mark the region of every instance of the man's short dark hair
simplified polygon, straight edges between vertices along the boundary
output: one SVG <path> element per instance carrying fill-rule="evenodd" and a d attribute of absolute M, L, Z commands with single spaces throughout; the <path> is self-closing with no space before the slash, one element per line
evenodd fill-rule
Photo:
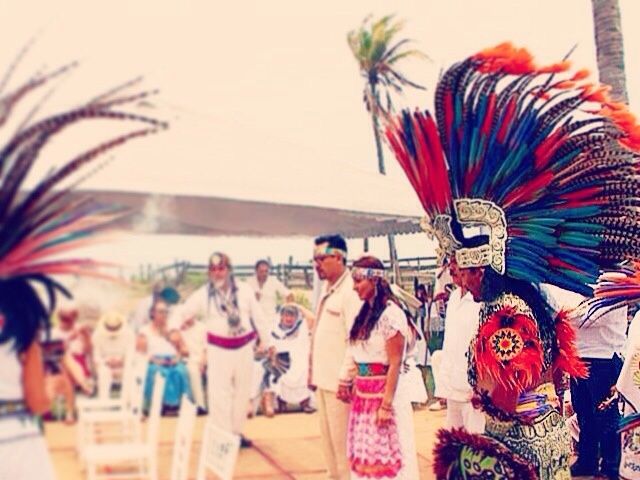
<path fill-rule="evenodd" d="M 336 234 L 331 235 L 325 235 L 317 237 L 314 241 L 315 245 L 320 245 L 327 242 L 329 248 L 334 248 L 342 250 L 347 252 L 347 245 L 346 241 L 342 235 Z"/>
<path fill-rule="evenodd" d="M 270 263 L 267 260 L 263 259 L 259 259 L 255 264 L 255 270 L 257 270 L 261 265 L 265 265 L 269 268 L 271 267 Z"/>

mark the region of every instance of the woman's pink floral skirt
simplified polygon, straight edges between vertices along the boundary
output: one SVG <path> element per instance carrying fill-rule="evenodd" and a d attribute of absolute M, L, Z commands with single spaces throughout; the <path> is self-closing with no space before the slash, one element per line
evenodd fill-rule
<path fill-rule="evenodd" d="M 348 428 L 348 455 L 351 471 L 360 477 L 380 479 L 385 478 L 395 478 L 401 469 L 402 465 L 402 455 L 397 425 L 395 419 L 385 426 L 379 428 L 376 424 L 377 411 L 381 404 L 385 386 L 386 376 L 356 376 L 354 383 L 354 392 L 352 397 Z"/>

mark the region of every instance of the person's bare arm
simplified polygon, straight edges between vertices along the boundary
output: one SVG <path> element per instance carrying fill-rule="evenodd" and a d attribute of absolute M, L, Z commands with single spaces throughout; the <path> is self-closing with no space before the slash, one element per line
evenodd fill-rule
<path fill-rule="evenodd" d="M 146 354 L 148 349 L 148 344 L 146 336 L 143 334 L 138 334 L 136 338 L 136 351 L 142 354 Z"/>
<path fill-rule="evenodd" d="M 405 339 L 400 332 L 395 332 L 397 333 L 386 341 L 386 350 L 389 362 L 389 367 L 386 376 L 385 388 L 382 402 L 378 410 L 376 422 L 379 425 L 387 424 L 392 418 L 393 411 L 392 406 L 396 391 L 404 352 Z"/>
<path fill-rule="evenodd" d="M 170 331 L 168 336 L 169 340 L 173 345 L 176 349 L 180 356 L 185 357 L 189 357 L 189 352 L 180 332 L 174 329 Z"/>

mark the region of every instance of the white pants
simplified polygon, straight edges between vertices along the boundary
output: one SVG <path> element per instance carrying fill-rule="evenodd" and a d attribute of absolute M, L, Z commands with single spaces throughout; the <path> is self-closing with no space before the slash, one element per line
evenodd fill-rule
<path fill-rule="evenodd" d="M 341 401 L 336 398 L 336 392 L 320 389 L 317 390 L 317 400 L 319 413 L 321 437 L 321 441 L 329 476 L 329 478 L 337 480 L 348 480 L 350 476 L 350 470 L 347 458 L 347 432 L 349 413 L 349 405 Z"/>
<path fill-rule="evenodd" d="M 482 411 L 474 408 L 470 401 L 464 402 L 448 399 L 447 398 L 446 428 L 464 428 L 470 433 L 484 433 L 485 427 L 485 417 Z"/>
<path fill-rule="evenodd" d="M 190 383 L 191 388 L 196 406 L 202 409 L 206 408 L 202 375 L 200 368 L 200 362 L 196 361 L 189 361 L 186 365 L 189 377 Z"/>
<path fill-rule="evenodd" d="M 240 435 L 245 422 L 251 393 L 254 351 L 254 341 L 238 349 L 226 349 L 210 345 L 207 348 L 208 386 L 207 390 L 209 413 L 214 424 L 224 430 Z"/>
<path fill-rule="evenodd" d="M 18 417 L 0 417 L 0 480 L 28 480 L 32 479 L 45 480 L 55 480 L 56 476 L 50 454 L 44 437 L 40 434 L 34 421 L 24 421 Z"/>

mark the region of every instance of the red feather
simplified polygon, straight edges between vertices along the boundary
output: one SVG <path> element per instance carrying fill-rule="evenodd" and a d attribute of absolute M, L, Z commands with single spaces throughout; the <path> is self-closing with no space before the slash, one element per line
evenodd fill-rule
<path fill-rule="evenodd" d="M 492 92 L 489 96 L 488 100 L 488 104 L 487 108 L 481 129 L 483 135 L 487 136 L 489 135 L 493 117 L 495 111 L 496 97 L 495 92 Z"/>
<path fill-rule="evenodd" d="M 586 365 L 580 358 L 575 344 L 576 336 L 575 330 L 569 320 L 569 312 L 565 311 L 558 312 L 556 323 L 556 335 L 557 339 L 558 353 L 554 361 L 554 370 L 559 370 L 566 373 L 575 378 L 586 378 L 588 375 L 588 369 Z"/>
<path fill-rule="evenodd" d="M 502 208 L 507 208 L 512 204 L 517 202 L 521 205 L 536 199 L 544 189 L 553 179 L 553 174 L 550 172 L 544 172 L 544 173 L 511 191 L 505 198 Z"/>

